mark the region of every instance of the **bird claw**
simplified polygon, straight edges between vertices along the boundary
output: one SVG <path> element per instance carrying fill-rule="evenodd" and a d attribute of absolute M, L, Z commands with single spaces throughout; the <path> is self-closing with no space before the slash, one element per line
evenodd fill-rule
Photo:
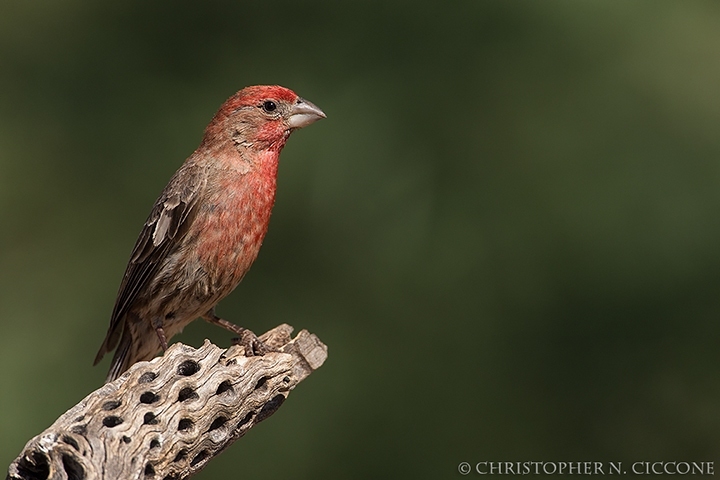
<path fill-rule="evenodd" d="M 258 356 L 262 356 L 269 352 L 270 350 L 250 329 L 245 329 L 239 338 L 237 337 L 232 338 L 232 345 L 241 345 L 244 349 L 246 357 Z"/>

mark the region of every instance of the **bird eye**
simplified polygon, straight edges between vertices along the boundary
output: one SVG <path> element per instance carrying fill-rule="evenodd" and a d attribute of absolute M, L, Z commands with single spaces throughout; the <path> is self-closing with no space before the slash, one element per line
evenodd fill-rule
<path fill-rule="evenodd" d="M 265 112 L 270 113 L 276 110 L 277 106 L 274 101 L 269 100 L 265 100 L 261 106 Z"/>

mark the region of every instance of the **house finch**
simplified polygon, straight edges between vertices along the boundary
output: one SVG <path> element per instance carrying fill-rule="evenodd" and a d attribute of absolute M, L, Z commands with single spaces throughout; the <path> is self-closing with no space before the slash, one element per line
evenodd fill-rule
<path fill-rule="evenodd" d="M 278 86 L 252 86 L 239 91 L 224 103 L 207 127 L 201 144 L 172 177 L 156 202 L 138 238 L 121 283 L 106 337 L 95 359 L 95 364 L 117 346 L 107 378 L 108 382 L 114 380 L 136 362 L 150 359 L 167 346 L 167 341 L 199 316 L 238 335 L 247 355 L 264 354 L 265 347 L 252 332 L 216 316 L 213 308 L 238 285 L 256 258 L 267 230 L 276 190 L 276 178 L 280 152 L 292 132 L 325 117 L 320 109 L 288 89 Z"/>

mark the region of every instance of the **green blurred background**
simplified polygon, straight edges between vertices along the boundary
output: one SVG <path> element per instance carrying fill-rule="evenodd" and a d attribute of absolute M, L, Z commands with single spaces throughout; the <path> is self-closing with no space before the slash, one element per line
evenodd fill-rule
<path fill-rule="evenodd" d="M 220 315 L 262 332 L 282 322 L 313 331 L 329 346 L 329 361 L 293 393 L 278 413 L 208 465 L 197 478 L 452 478 L 460 461 L 715 461 L 720 445 L 720 41 L 720 4 L 711 1 L 339 2 L 255 1 L 100 2 L 70 0 L 0 3 L 0 386 L 0 464 L 5 468 L 29 440 L 102 382 L 109 363 L 90 366 L 106 331 L 117 288 L 139 229 L 166 180 L 199 143 L 205 125 L 226 98 L 245 85 L 275 83 L 290 87 L 325 110 L 329 118 L 293 135 L 282 155 L 276 208 L 260 257 L 240 288 L 219 306 Z M 230 334 L 198 321 L 175 339 L 197 346 L 206 338 L 228 345 Z"/>

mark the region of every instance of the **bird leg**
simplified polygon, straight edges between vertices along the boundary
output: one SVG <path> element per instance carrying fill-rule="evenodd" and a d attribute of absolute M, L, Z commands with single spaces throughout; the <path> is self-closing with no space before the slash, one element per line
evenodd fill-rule
<path fill-rule="evenodd" d="M 152 328 L 154 328 L 156 332 L 162 348 L 163 352 L 167 350 L 168 348 L 167 336 L 166 335 L 163 328 L 163 324 L 162 320 L 158 319 L 152 319 L 151 324 Z"/>
<path fill-rule="evenodd" d="M 245 356 L 262 356 L 270 350 L 251 330 L 239 326 L 233 323 L 219 317 L 215 314 L 214 309 L 206 313 L 202 318 L 208 322 L 223 328 L 239 336 L 235 343 L 243 346 L 245 351 Z"/>
<path fill-rule="evenodd" d="M 158 336 L 163 352 L 167 350 L 168 348 L 168 344 L 166 335 L 162 326 L 158 326 L 157 328 L 156 326 L 156 332 Z"/>

